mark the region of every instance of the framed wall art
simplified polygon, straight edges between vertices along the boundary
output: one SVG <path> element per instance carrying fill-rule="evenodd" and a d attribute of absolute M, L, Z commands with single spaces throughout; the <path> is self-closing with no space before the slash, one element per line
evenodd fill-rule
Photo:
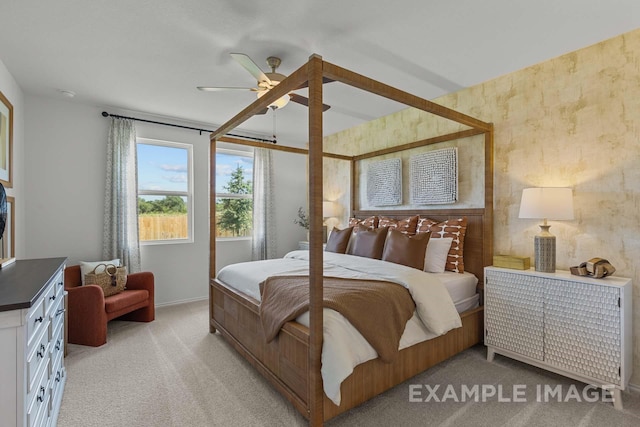
<path fill-rule="evenodd" d="M 457 148 L 445 148 L 411 156 L 410 161 L 410 199 L 412 204 L 424 205 L 431 204 L 442 204 L 455 203 L 458 198 L 458 178 L 457 155 Z"/>
<path fill-rule="evenodd" d="M 5 187 L 10 188 L 12 187 L 12 167 L 13 135 L 13 107 L 12 105 L 2 92 L 0 92 L 0 181 Z"/>
<path fill-rule="evenodd" d="M 372 206 L 383 206 L 398 205 L 402 203 L 402 168 L 401 159 L 397 158 L 373 162 L 368 166 L 367 173 L 367 201 Z"/>
<path fill-rule="evenodd" d="M 5 227 L 4 232 L 1 239 L 0 258 L 5 259 L 15 257 L 15 223 L 14 225 L 15 217 L 15 198 L 11 196 L 7 196 L 6 199 L 7 204 L 6 205 L 7 209 Z"/>

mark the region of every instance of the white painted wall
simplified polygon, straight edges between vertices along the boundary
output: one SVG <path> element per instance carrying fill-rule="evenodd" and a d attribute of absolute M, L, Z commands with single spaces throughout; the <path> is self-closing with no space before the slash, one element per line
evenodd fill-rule
<path fill-rule="evenodd" d="M 68 256 L 70 265 L 82 260 L 99 260 L 102 256 L 102 232 L 106 145 L 109 121 L 100 115 L 104 108 L 86 105 L 73 100 L 66 100 L 27 95 L 25 99 L 25 174 L 26 213 L 24 221 L 27 225 L 24 257 L 32 258 Z M 194 152 L 194 243 L 159 245 L 143 245 L 141 252 L 143 269 L 152 271 L 156 278 L 156 305 L 168 304 L 208 297 L 209 221 L 209 141 L 208 134 L 137 122 L 137 136 L 193 144 Z M 298 207 L 306 204 L 306 156 L 275 153 L 274 164 L 276 171 L 276 198 L 278 209 L 278 251 L 281 255 L 296 248 L 298 241 L 304 238 L 304 231 L 292 223 Z M 216 267 L 250 259 L 250 240 L 220 242 L 217 251 Z M 147 116 L 139 113 L 106 109 L 111 113 L 208 128 L 212 126 Z"/>
<path fill-rule="evenodd" d="M 24 95 L 21 89 L 2 61 L 0 59 L 0 90 L 13 106 L 13 176 L 11 188 L 5 188 L 7 196 L 11 196 L 15 197 L 16 204 L 15 209 L 15 256 L 18 258 L 23 258 L 25 254 L 25 234 L 26 222 L 24 218 L 25 205 L 24 188 L 25 175 L 24 160 L 25 121 L 24 116 Z"/>

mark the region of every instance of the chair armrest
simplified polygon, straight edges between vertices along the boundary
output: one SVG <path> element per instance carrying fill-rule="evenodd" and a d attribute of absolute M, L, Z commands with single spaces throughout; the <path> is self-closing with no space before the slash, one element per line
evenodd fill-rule
<path fill-rule="evenodd" d="M 93 312 L 104 312 L 105 307 L 104 294 L 103 290 L 97 285 L 86 285 L 67 289 L 70 310 L 73 311 L 72 307 L 83 307 L 82 311 Z"/>
<path fill-rule="evenodd" d="M 149 272 L 139 272 L 137 273 L 132 273 L 127 276 L 127 281 L 126 288 L 134 290 L 148 290 L 151 301 L 154 301 L 154 277 L 153 273 Z"/>

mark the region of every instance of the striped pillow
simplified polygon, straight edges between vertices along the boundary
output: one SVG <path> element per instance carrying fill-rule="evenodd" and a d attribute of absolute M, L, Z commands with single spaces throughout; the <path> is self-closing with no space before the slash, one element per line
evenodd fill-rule
<path fill-rule="evenodd" d="M 447 258 L 445 270 L 463 273 L 464 269 L 463 251 L 464 247 L 464 238 L 466 233 L 467 221 L 466 217 L 451 219 L 440 222 L 427 218 L 421 218 L 418 220 L 417 233 L 421 233 L 431 231 L 431 239 L 450 237 L 453 239 Z"/>

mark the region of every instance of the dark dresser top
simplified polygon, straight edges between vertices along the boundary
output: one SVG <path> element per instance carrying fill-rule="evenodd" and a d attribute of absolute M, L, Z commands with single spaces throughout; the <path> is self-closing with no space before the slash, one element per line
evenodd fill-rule
<path fill-rule="evenodd" d="M 31 307 L 36 300 L 42 293 L 44 287 L 47 283 L 64 265 L 67 259 L 65 256 L 60 258 L 48 258 L 40 259 L 18 260 L 12 264 L 0 269 L 0 311 L 6 311 Z"/>

